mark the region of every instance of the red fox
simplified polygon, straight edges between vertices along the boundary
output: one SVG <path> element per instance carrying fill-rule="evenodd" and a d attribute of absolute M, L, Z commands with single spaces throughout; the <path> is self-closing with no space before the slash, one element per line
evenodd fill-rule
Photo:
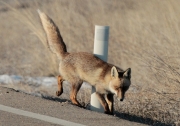
<path fill-rule="evenodd" d="M 54 52 L 57 56 L 57 57 L 60 61 L 59 66 L 59 70 L 60 74 L 58 77 L 58 90 L 56 93 L 57 96 L 60 96 L 63 92 L 63 83 L 61 83 L 65 80 L 72 84 L 70 95 L 71 102 L 76 105 L 80 107 L 84 107 L 77 101 L 77 94 L 83 82 L 87 82 L 93 86 L 95 87 L 97 96 L 104 109 L 104 113 L 109 114 L 113 114 L 114 110 L 113 105 L 114 99 L 113 101 L 113 96 L 114 94 L 118 97 L 120 101 L 124 101 L 123 100 L 125 96 L 125 93 L 128 89 L 131 83 L 130 78 L 131 80 L 131 70 L 129 67 L 128 69 L 124 71 L 117 67 L 111 64 L 109 64 L 100 59 L 92 54 L 84 52 L 71 53 L 67 52 L 66 46 L 65 44 L 58 28 L 51 18 L 44 13 L 38 10 L 42 25 L 47 36 L 47 38 L 48 44 L 52 52 Z"/>

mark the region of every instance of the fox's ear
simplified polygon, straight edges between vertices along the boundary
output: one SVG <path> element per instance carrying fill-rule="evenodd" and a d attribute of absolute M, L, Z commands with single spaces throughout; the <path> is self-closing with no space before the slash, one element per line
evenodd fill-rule
<path fill-rule="evenodd" d="M 114 65 L 111 69 L 111 77 L 113 77 L 117 78 L 118 76 L 118 72 L 115 66 Z"/>
<path fill-rule="evenodd" d="M 131 77 L 131 68 L 129 68 L 124 72 L 123 77 L 126 77 L 130 79 Z"/>

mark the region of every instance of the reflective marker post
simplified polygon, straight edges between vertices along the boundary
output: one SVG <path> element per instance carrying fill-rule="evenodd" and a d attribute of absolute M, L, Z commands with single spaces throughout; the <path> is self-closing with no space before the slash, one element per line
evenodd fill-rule
<path fill-rule="evenodd" d="M 94 55 L 98 57 L 102 60 L 106 62 L 107 62 L 108 54 L 108 48 L 109 32 L 109 26 L 100 26 L 96 25 L 95 28 L 94 46 Z M 91 107 L 89 108 L 93 111 L 102 112 L 103 114 L 104 110 L 99 101 L 97 97 L 95 91 L 96 93 L 96 89 L 93 87 L 92 86 L 91 97 L 91 103 L 90 101 Z"/>

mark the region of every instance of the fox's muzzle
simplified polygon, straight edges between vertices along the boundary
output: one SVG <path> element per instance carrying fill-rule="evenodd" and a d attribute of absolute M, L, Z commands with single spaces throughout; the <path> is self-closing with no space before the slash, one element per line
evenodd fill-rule
<path fill-rule="evenodd" d="M 125 93 L 122 89 L 121 94 L 120 101 L 123 101 L 125 96 Z"/>

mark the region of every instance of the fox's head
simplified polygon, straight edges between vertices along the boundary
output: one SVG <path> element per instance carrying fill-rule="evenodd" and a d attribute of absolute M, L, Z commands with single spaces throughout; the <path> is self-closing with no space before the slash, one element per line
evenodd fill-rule
<path fill-rule="evenodd" d="M 125 96 L 125 92 L 128 90 L 131 83 L 130 78 L 131 80 L 131 68 L 128 68 L 127 70 L 119 72 L 118 71 L 116 68 L 116 67 L 113 66 L 111 70 L 111 80 L 109 84 L 109 87 L 110 91 L 116 95 L 120 101 L 124 101 L 123 100 Z"/>

